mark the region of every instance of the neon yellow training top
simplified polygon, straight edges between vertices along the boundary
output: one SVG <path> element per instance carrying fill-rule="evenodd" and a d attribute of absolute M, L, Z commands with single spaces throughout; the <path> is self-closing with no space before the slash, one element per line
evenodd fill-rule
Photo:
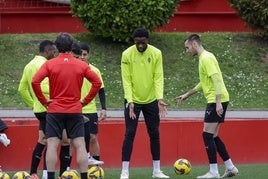
<path fill-rule="evenodd" d="M 131 46 L 122 53 L 121 64 L 121 72 L 123 84 L 124 93 L 124 97 L 128 102 L 134 102 L 140 104 L 147 104 L 157 99 L 163 99 L 163 89 L 164 83 L 162 59 L 162 54 L 160 50 L 148 44 L 147 49 L 143 52 L 139 52 L 136 47 L 136 45 Z"/>
<path fill-rule="evenodd" d="M 211 53 L 205 50 L 200 54 L 199 59 L 199 75 L 200 83 L 194 88 L 199 91 L 199 90 L 203 89 L 203 91 L 204 95 L 207 100 L 208 103 L 215 103 L 216 101 L 216 94 L 214 84 L 212 80 L 211 76 L 215 74 L 219 74 L 219 84 L 221 88 L 220 90 L 221 92 L 221 102 L 225 102 L 229 101 L 229 95 L 223 80 L 222 74 L 218 64 L 218 62 L 215 56 Z"/>
<path fill-rule="evenodd" d="M 96 102 L 95 100 L 96 96 L 91 102 L 82 108 L 82 112 L 83 114 L 90 113 L 96 113 L 97 111 Z M 82 99 L 87 95 L 89 90 L 90 90 L 92 85 L 91 84 L 87 79 L 84 79 L 81 92 L 81 99 Z M 96 67 L 90 64 L 89 63 L 90 68 L 97 74 L 100 79 L 102 83 L 101 89 L 102 88 L 104 88 L 104 85 L 102 77 L 99 69 Z"/>
<path fill-rule="evenodd" d="M 32 60 L 25 66 L 22 77 L 20 81 L 19 87 L 18 90 L 26 104 L 30 107 L 33 108 L 34 113 L 38 113 L 47 111 L 47 110 L 39 101 L 35 95 L 32 88 L 31 83 L 32 79 L 35 74 L 40 68 L 47 60 L 46 58 L 42 56 L 36 55 L 33 60 Z M 49 98 L 49 85 L 48 78 L 46 78 L 42 81 L 41 86 L 42 91 L 47 98 Z"/>

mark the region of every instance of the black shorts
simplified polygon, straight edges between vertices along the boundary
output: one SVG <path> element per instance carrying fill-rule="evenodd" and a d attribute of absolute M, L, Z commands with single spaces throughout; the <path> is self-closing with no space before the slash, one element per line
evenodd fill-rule
<path fill-rule="evenodd" d="M 224 102 L 223 104 L 222 102 L 223 109 L 223 113 L 221 117 L 219 116 L 218 115 L 216 111 L 216 103 L 208 103 L 206 109 L 205 113 L 204 122 L 209 123 L 213 123 L 217 122 L 219 123 L 223 123 L 225 119 L 225 114 L 227 109 L 228 103 L 229 102 Z"/>
<path fill-rule="evenodd" d="M 39 121 L 39 130 L 43 131 L 45 134 L 46 130 L 45 131 L 46 127 L 46 118 L 47 112 L 43 112 L 39 113 L 34 113 L 34 114 Z"/>
<path fill-rule="evenodd" d="M 89 122 L 87 122 L 88 128 L 90 134 L 98 134 L 98 114 L 96 113 L 90 113 L 88 114 L 82 114 L 85 116 L 89 119 Z"/>
<path fill-rule="evenodd" d="M 48 113 L 46 119 L 46 138 L 55 137 L 59 137 L 57 138 L 62 139 L 62 135 L 63 129 L 66 129 L 67 135 L 68 138 L 73 139 L 79 137 L 84 137 L 84 122 L 83 115 L 79 113 L 76 114 L 72 113 Z"/>

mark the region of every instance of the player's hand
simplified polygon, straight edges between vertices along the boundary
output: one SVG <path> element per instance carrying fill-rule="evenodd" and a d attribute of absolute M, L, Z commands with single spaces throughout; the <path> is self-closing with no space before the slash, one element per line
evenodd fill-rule
<path fill-rule="evenodd" d="M 84 123 L 88 122 L 89 120 L 89 118 L 84 115 L 83 114 Z"/>
<path fill-rule="evenodd" d="M 222 117 L 223 112 L 223 108 L 221 103 L 216 103 L 216 111 L 218 116 L 221 117 Z"/>
<path fill-rule="evenodd" d="M 186 94 L 182 94 L 184 95 L 181 95 L 177 97 L 176 97 L 178 104 L 182 104 L 188 97 L 188 95 Z"/>
<path fill-rule="evenodd" d="M 54 100 L 48 99 L 47 98 L 45 105 L 44 105 L 47 109 L 48 107 L 48 105 Z"/>
<path fill-rule="evenodd" d="M 134 103 L 132 102 L 128 104 L 129 108 L 129 114 L 130 118 L 134 120 L 135 118 L 136 120 L 136 116 L 134 112 Z"/>
<path fill-rule="evenodd" d="M 102 109 L 100 113 L 100 118 L 99 116 L 100 120 L 100 121 L 105 120 L 107 116 L 106 111 L 105 109 Z"/>
<path fill-rule="evenodd" d="M 167 104 L 161 99 L 158 100 L 159 113 L 160 117 L 165 117 L 165 116 L 167 113 Z"/>

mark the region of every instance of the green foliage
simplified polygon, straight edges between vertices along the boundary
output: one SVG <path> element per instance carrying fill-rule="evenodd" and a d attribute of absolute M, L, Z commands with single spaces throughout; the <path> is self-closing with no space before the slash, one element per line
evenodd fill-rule
<path fill-rule="evenodd" d="M 200 33 L 204 45 L 207 50 L 213 52 L 218 60 L 222 71 L 226 86 L 230 95 L 230 99 L 229 108 L 236 109 L 267 109 L 268 105 L 268 69 L 265 63 L 266 56 L 260 55 L 268 52 L 268 42 L 261 38 L 254 36 L 250 33 L 243 33 Z M 184 93 L 191 88 L 195 86 L 198 81 L 198 58 L 185 53 L 183 41 L 190 33 L 152 33 L 148 42 L 162 50 L 163 57 L 165 85 L 164 90 L 164 100 L 168 105 L 168 109 L 204 109 L 206 102 L 202 93 L 195 94 L 185 101 L 184 105 L 177 105 L 175 98 L 179 95 Z M 24 66 L 38 53 L 38 44 L 45 39 L 55 40 L 57 34 L 0 34 L 0 48 L 1 52 L 0 59 L 0 108 L 23 108 L 27 107 L 23 101 L 17 90 Z M 101 70 L 105 86 L 107 109 L 122 109 L 124 98 L 121 78 L 120 63 L 121 55 L 124 49 L 128 48 L 129 44 L 110 41 L 106 39 L 98 38 L 89 33 L 72 34 L 79 41 L 88 43 L 91 47 L 91 57 L 90 62 Z M 96 106 L 100 106 L 98 98 Z"/>
<path fill-rule="evenodd" d="M 95 35 L 98 35 L 107 38 L 112 38 L 113 40 L 127 42 L 131 39 L 131 36 L 134 29 L 138 27 L 144 27 L 151 30 L 157 27 L 165 25 L 173 14 L 178 5 L 179 0 L 132 0 L 134 1 L 126 0 L 83 0 L 81 1 L 71 1 L 71 9 L 74 15 L 80 19 L 85 27 L 91 32 Z"/>
<path fill-rule="evenodd" d="M 266 0 L 229 0 L 230 4 L 231 2 L 231 7 L 237 9 L 238 13 L 239 16 L 247 22 L 250 27 L 259 31 L 261 35 L 267 38 L 268 38 L 268 1 Z"/>

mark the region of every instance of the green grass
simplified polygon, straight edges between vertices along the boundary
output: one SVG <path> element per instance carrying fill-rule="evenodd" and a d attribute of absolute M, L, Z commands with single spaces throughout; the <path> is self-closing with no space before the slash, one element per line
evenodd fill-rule
<path fill-rule="evenodd" d="M 261 54 L 268 53 L 268 42 L 256 37 L 249 33 L 201 33 L 203 43 L 206 49 L 214 53 L 219 61 L 225 82 L 230 94 L 230 103 L 229 108 L 236 109 L 267 109 L 268 105 L 268 68 L 264 63 L 260 62 Z M 169 109 L 203 109 L 206 102 L 202 93 L 197 94 L 188 99 L 183 105 L 178 106 L 174 98 L 179 95 L 194 87 L 198 80 L 198 59 L 191 56 L 185 53 L 183 42 L 188 33 L 153 33 L 150 39 L 150 43 L 162 50 L 164 63 L 165 85 L 165 92 L 164 97 L 169 106 Z M 24 66 L 38 53 L 38 45 L 41 40 L 46 39 L 54 40 L 57 34 L 0 34 L 0 93 L 1 97 L 0 104 L 0 108 L 23 108 L 27 107 L 21 98 L 17 91 L 18 86 Z M 86 33 L 80 34 L 73 34 L 77 40 L 89 43 L 92 49 L 91 58 L 91 63 L 97 66 L 102 72 L 106 90 L 107 104 L 107 108 L 123 109 L 123 94 L 120 70 L 120 60 L 122 51 L 127 48 L 129 44 L 118 43 L 107 40 L 94 37 L 90 34 Z"/>
<path fill-rule="evenodd" d="M 238 179 L 264 179 L 268 177 L 268 173 L 267 170 L 268 164 L 257 164 L 247 165 L 243 164 L 245 165 L 236 165 L 239 170 L 239 175 L 233 178 Z M 173 167 L 161 167 L 165 174 L 169 175 L 171 179 L 195 179 L 196 177 L 197 176 L 205 174 L 208 170 L 208 166 L 192 166 L 192 168 L 191 172 L 187 175 L 176 175 L 173 169 Z M 151 167 L 149 167 L 144 168 L 130 168 L 130 175 L 129 179 L 147 179 L 151 178 L 152 169 Z M 121 169 L 117 168 L 104 168 L 103 166 L 103 168 L 105 172 L 105 179 L 116 179 L 120 178 L 120 173 Z M 219 171 L 221 175 L 224 173 L 224 166 L 220 165 L 219 167 Z M 11 177 L 13 176 L 15 172 L 8 172 L 9 176 Z M 41 176 L 41 170 L 39 174 L 40 178 Z"/>

